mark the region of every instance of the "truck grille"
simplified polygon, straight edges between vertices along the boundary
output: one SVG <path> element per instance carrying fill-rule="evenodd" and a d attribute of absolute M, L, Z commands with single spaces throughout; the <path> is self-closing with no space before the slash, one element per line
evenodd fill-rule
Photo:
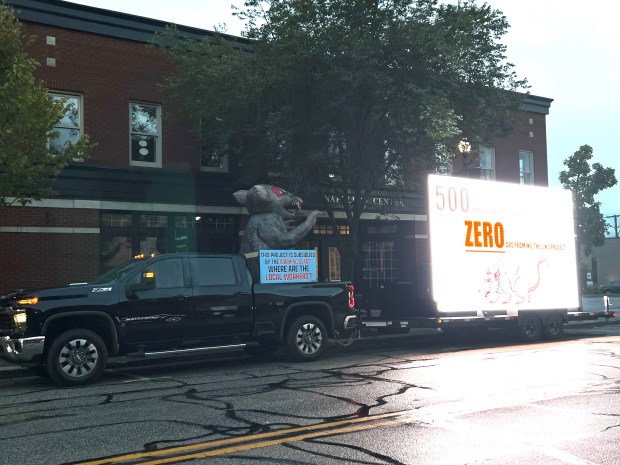
<path fill-rule="evenodd" d="M 0 336 L 9 335 L 15 328 L 14 322 L 12 317 L 1 308 L 0 309 Z"/>

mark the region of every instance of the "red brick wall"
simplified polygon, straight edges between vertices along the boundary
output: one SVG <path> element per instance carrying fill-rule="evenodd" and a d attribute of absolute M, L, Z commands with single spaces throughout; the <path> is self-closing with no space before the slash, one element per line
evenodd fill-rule
<path fill-rule="evenodd" d="M 3 266 L 2 279 L 0 283 L 0 295 L 21 288 L 31 288 L 52 287 L 64 285 L 70 282 L 78 282 L 92 280 L 99 272 L 99 234 L 58 234 L 36 233 L 1 233 L 0 238 L 0 253 L 3 258 Z"/>
<path fill-rule="evenodd" d="M 24 33 L 37 36 L 35 42 L 27 52 L 41 63 L 35 74 L 51 90 L 83 94 L 84 130 L 97 145 L 92 151 L 88 163 L 103 165 L 129 166 L 129 101 L 138 101 L 162 105 L 163 118 L 162 129 L 162 168 L 196 171 L 200 169 L 198 151 L 186 121 L 168 118 L 174 112 L 174 103 L 166 99 L 159 90 L 158 85 L 173 68 L 161 52 L 142 43 L 118 39 L 105 36 L 24 22 L 23 27 Z M 49 57 L 56 59 L 56 67 L 47 66 L 45 61 Z M 56 45 L 46 45 L 47 35 L 55 37 Z"/>
<path fill-rule="evenodd" d="M 21 288 L 35 288 L 65 285 L 70 282 L 91 280 L 99 274 L 99 233 L 9 232 L 0 231 L 0 255 L 2 259 L 2 270 L 0 274 L 0 295 Z M 99 224 L 98 210 L 22 207 L 0 208 L 0 226 L 19 227 L 25 228 L 32 227 L 97 228 Z"/>
<path fill-rule="evenodd" d="M 546 139 L 546 128 L 545 115 L 532 113 L 524 113 L 521 129 L 509 136 L 495 141 L 493 145 L 495 149 L 496 169 L 496 177 L 497 181 L 519 182 L 519 150 L 533 151 L 534 165 L 534 185 L 548 186 L 547 146 Z M 533 124 L 529 123 L 530 118 Z M 529 137 L 531 132 L 533 137 Z"/>
<path fill-rule="evenodd" d="M 99 228 L 99 211 L 92 209 L 52 208 L 30 207 L 27 206 L 23 207 L 16 207 L 0 208 L 0 226 L 33 227 L 66 227 L 95 228 Z"/>
<path fill-rule="evenodd" d="M 534 160 L 534 184 L 542 186 L 548 186 L 548 175 L 545 115 L 532 113 L 523 113 L 520 117 L 522 121 L 520 129 L 508 137 L 492 141 L 489 145 L 495 148 L 495 158 L 496 180 L 508 182 L 518 183 L 520 179 L 519 162 L 519 150 L 532 151 Z M 454 160 L 454 172 L 459 173 L 462 169 L 462 160 L 457 156 Z M 473 177 L 478 171 L 473 167 L 477 162 L 472 162 L 469 171 Z M 529 123 L 530 118 L 533 124 Z"/>

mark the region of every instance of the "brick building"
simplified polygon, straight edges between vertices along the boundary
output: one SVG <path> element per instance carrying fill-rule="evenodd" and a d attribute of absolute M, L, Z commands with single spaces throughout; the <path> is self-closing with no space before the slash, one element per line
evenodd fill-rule
<path fill-rule="evenodd" d="M 0 209 L 0 249 L 5 265 L 0 272 L 0 293 L 24 287 L 50 286 L 91 279 L 100 272 L 139 253 L 185 251 L 236 253 L 245 212 L 233 199 L 233 191 L 250 186 L 237 186 L 225 159 L 215 164 L 202 158 L 187 124 L 177 118 L 170 118 L 175 103 L 167 101 L 156 85 L 171 68 L 156 49 L 147 47 L 155 32 L 165 30 L 165 22 L 60 1 L 8 0 L 23 26 L 23 32 L 37 37 L 29 51 L 41 64 L 36 73 L 54 95 L 68 97 L 74 117 L 56 127 L 66 139 L 87 132 L 96 146 L 86 161 L 73 163 L 54 181 L 58 196 L 28 205 Z M 424 196 L 411 192 L 394 199 L 389 193 L 377 194 L 371 202 L 375 210 L 364 214 L 360 235 L 356 285 L 371 295 L 394 283 L 412 284 L 419 280 L 415 267 L 429 262 Z M 521 130 L 482 149 L 477 166 L 467 166 L 467 175 L 486 179 L 547 185 L 546 118 L 552 99 L 524 95 Z M 338 232 L 320 220 L 304 246 L 318 249 L 319 279 L 336 280 L 340 278 L 340 262 L 333 235 L 349 233 L 345 223 Z M 179 26 L 180 31 L 192 37 L 203 38 L 209 31 Z M 308 198 L 304 206 L 310 210 L 321 207 Z M 459 175 L 459 164 L 455 163 L 453 172 Z M 338 198 L 327 199 L 337 206 Z"/>

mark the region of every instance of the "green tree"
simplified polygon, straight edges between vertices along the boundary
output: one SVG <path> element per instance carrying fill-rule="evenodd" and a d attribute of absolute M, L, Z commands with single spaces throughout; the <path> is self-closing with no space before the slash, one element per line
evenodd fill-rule
<path fill-rule="evenodd" d="M 599 163 L 590 163 L 593 157 L 593 149 L 588 145 L 583 145 L 563 162 L 567 168 L 559 173 L 559 179 L 562 185 L 573 192 L 575 224 L 578 242 L 586 255 L 590 255 L 593 247 L 603 245 L 607 226 L 606 222 L 600 210 L 600 202 L 595 200 L 595 195 L 603 190 L 615 186 L 617 182 L 614 168 L 605 168 Z"/>
<path fill-rule="evenodd" d="M 58 137 L 58 133 L 50 130 L 59 121 L 66 111 L 64 101 L 54 99 L 33 75 L 38 63 L 26 54 L 25 49 L 32 38 L 25 39 L 22 35 L 21 25 L 17 20 L 12 9 L 5 4 L 0 3 L 0 95 L 0 206 L 5 206 L 15 203 L 26 204 L 54 194 L 50 186 L 50 180 L 75 158 L 85 156 L 88 149 L 88 138 L 84 135 L 78 143 L 55 150 L 50 149 L 50 140 Z"/>
<path fill-rule="evenodd" d="M 455 155 L 459 141 L 466 138 L 473 149 L 495 137 L 511 131 L 523 96 L 515 91 L 526 86 L 526 81 L 517 79 L 505 57 L 505 48 L 499 41 L 509 27 L 505 17 L 499 11 L 467 1 L 452 5 L 439 5 L 433 0 L 354 0 L 348 1 L 304 0 L 249 0 L 238 15 L 247 21 L 246 40 L 215 35 L 198 42 L 168 38 L 166 50 L 179 71 L 165 81 L 164 88 L 181 103 L 184 113 L 194 115 L 202 142 L 210 154 L 225 154 L 242 164 L 242 182 L 276 182 L 296 193 L 314 192 L 324 199 L 324 207 L 335 225 L 333 208 L 324 195 L 333 193 L 339 197 L 347 217 L 352 239 L 356 239 L 359 220 L 374 192 L 381 189 L 421 188 L 425 174 Z M 355 241 L 339 245 L 343 259 L 354 262 Z M 353 269 L 342 265 L 346 276 Z"/>

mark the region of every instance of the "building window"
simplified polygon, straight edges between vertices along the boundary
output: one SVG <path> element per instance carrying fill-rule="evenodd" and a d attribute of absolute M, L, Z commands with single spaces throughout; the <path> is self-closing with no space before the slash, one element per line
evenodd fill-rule
<path fill-rule="evenodd" d="M 59 102 L 64 102 L 64 113 L 62 117 L 52 129 L 52 131 L 57 133 L 58 137 L 49 140 L 49 145 L 52 152 L 59 152 L 66 148 L 66 146 L 77 143 L 82 135 L 83 119 L 82 102 L 82 97 L 77 95 L 71 95 L 54 93 L 51 94 L 54 101 Z"/>
<path fill-rule="evenodd" d="M 363 280 L 367 283 L 368 287 L 373 288 L 379 287 L 387 283 L 396 281 L 399 274 L 399 260 L 395 242 L 393 241 L 368 241 L 363 244 Z"/>
<path fill-rule="evenodd" d="M 315 225 L 313 229 L 313 233 L 319 235 L 330 235 L 334 234 L 334 231 L 332 225 L 328 225 L 318 224 L 320 225 Z M 337 225 L 337 230 L 339 235 L 348 235 L 350 231 L 348 225 Z"/>
<path fill-rule="evenodd" d="M 197 252 L 236 253 L 238 249 L 238 225 L 235 217 L 231 215 L 211 215 L 203 218 L 198 214 L 167 214 L 159 212 L 131 212 L 103 211 L 100 217 L 100 242 L 101 271 L 104 271 L 135 256 L 179 252 Z"/>
<path fill-rule="evenodd" d="M 209 232 L 230 232 L 234 231 L 235 227 L 234 218 L 231 216 L 208 216 L 205 223 Z"/>
<path fill-rule="evenodd" d="M 130 103 L 130 164 L 134 166 L 138 166 L 161 167 L 161 106 L 141 103 Z"/>
<path fill-rule="evenodd" d="M 533 153 L 530 151 L 519 151 L 519 159 L 520 181 L 521 184 L 534 184 L 533 161 Z"/>
<path fill-rule="evenodd" d="M 489 147 L 485 147 L 481 146 L 479 152 L 479 159 L 480 179 L 487 180 L 496 180 L 495 171 L 495 148 Z"/>
<path fill-rule="evenodd" d="M 132 218 L 131 214 L 108 214 L 106 213 L 101 215 L 101 226 L 114 227 L 130 227 L 132 224 Z"/>
<path fill-rule="evenodd" d="M 164 215 L 148 215 L 144 214 L 140 216 L 140 225 L 143 227 L 155 227 L 159 228 L 163 227 L 167 227 L 168 223 L 168 216 Z"/>
<path fill-rule="evenodd" d="M 331 246 L 329 248 L 329 274 L 328 278 L 330 282 L 338 281 L 342 281 L 341 274 L 341 259 L 339 251 L 337 247 Z"/>
<path fill-rule="evenodd" d="M 196 229 L 200 216 L 192 215 L 174 216 L 174 229 L 173 234 L 174 240 L 174 244 L 172 248 L 174 252 L 196 252 Z"/>

